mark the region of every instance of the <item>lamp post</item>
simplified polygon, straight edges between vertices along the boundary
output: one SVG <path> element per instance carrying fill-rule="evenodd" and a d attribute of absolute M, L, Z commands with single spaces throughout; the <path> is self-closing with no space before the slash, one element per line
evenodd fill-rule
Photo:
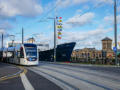
<path fill-rule="evenodd" d="M 4 32 L 1 32 L 1 48 L 3 48 L 4 38 Z M 3 29 L 3 28 L 0 27 L 0 29 L 4 30 Z"/>
<path fill-rule="evenodd" d="M 14 46 L 15 35 L 9 35 L 10 38 L 12 42 L 12 46 Z"/>
<path fill-rule="evenodd" d="M 54 62 L 56 62 L 56 45 L 57 47 L 56 42 L 56 17 L 54 18 L 47 18 L 49 19 L 53 19 L 54 21 Z"/>
<path fill-rule="evenodd" d="M 22 27 L 22 44 L 24 44 L 24 29 Z"/>
<path fill-rule="evenodd" d="M 115 45 L 116 50 L 115 55 L 115 64 L 118 65 L 119 65 L 119 62 L 117 56 L 117 16 L 116 18 L 117 11 L 116 4 L 116 0 L 114 0 L 114 33 Z"/>
<path fill-rule="evenodd" d="M 1 40 L 2 38 L 1 48 L 3 48 L 3 37 L 4 37 L 2 32 L 2 35 Z"/>

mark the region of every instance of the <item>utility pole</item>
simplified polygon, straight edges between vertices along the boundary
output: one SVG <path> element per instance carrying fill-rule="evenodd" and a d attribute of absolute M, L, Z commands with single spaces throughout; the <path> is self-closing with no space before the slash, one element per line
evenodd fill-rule
<path fill-rule="evenodd" d="M 54 19 L 54 62 L 56 62 L 56 16 Z"/>
<path fill-rule="evenodd" d="M 2 39 L 1 48 L 3 48 L 3 32 L 2 35 Z"/>
<path fill-rule="evenodd" d="M 22 27 L 22 44 L 24 44 L 24 29 Z"/>
<path fill-rule="evenodd" d="M 15 35 L 9 35 L 9 36 L 11 40 L 11 45 L 12 43 L 11 47 L 15 46 L 14 45 Z"/>
<path fill-rule="evenodd" d="M 4 38 L 3 40 L 4 37 L 2 32 L 2 38 L 1 36 L 2 41 L 1 45 L 2 51 L 2 57 L 1 61 L 3 61 L 3 42 Z"/>
<path fill-rule="evenodd" d="M 56 62 L 56 45 L 57 47 L 56 42 L 56 17 L 54 18 L 47 18 L 49 19 L 53 19 L 54 21 L 54 56 L 53 59 L 54 57 L 54 62 Z"/>
<path fill-rule="evenodd" d="M 116 13 L 117 15 L 116 10 L 117 12 L 116 4 L 116 0 L 114 0 L 114 33 L 115 45 L 116 49 L 115 56 L 115 64 L 118 65 L 119 63 L 118 64 L 117 51 L 117 22 Z"/>

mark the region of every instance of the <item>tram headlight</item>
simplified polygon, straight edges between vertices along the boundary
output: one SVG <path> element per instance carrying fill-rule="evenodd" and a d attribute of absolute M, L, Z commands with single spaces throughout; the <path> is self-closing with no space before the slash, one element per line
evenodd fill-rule
<path fill-rule="evenodd" d="M 38 59 L 36 58 L 27 58 L 28 61 L 36 61 Z"/>

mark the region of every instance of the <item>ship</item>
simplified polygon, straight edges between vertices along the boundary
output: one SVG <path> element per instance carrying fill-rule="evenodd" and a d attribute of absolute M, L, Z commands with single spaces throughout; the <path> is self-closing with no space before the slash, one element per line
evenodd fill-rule
<path fill-rule="evenodd" d="M 66 43 L 57 45 L 56 50 L 56 61 L 59 62 L 70 62 L 72 52 L 76 44 L 76 42 L 69 42 L 71 43 Z M 54 49 L 48 49 L 50 50 L 40 51 L 39 52 L 39 60 L 42 61 L 49 61 L 53 62 L 54 60 Z"/>

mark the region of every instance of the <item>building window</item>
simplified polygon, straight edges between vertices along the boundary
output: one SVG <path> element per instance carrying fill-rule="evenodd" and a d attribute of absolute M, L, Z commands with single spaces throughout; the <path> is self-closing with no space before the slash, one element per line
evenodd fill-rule
<path fill-rule="evenodd" d="M 111 49 L 111 43 L 108 43 L 108 49 Z"/>
<path fill-rule="evenodd" d="M 88 58 L 90 56 L 89 52 L 88 54 Z"/>
<path fill-rule="evenodd" d="M 82 53 L 82 57 L 84 57 L 84 53 Z"/>

